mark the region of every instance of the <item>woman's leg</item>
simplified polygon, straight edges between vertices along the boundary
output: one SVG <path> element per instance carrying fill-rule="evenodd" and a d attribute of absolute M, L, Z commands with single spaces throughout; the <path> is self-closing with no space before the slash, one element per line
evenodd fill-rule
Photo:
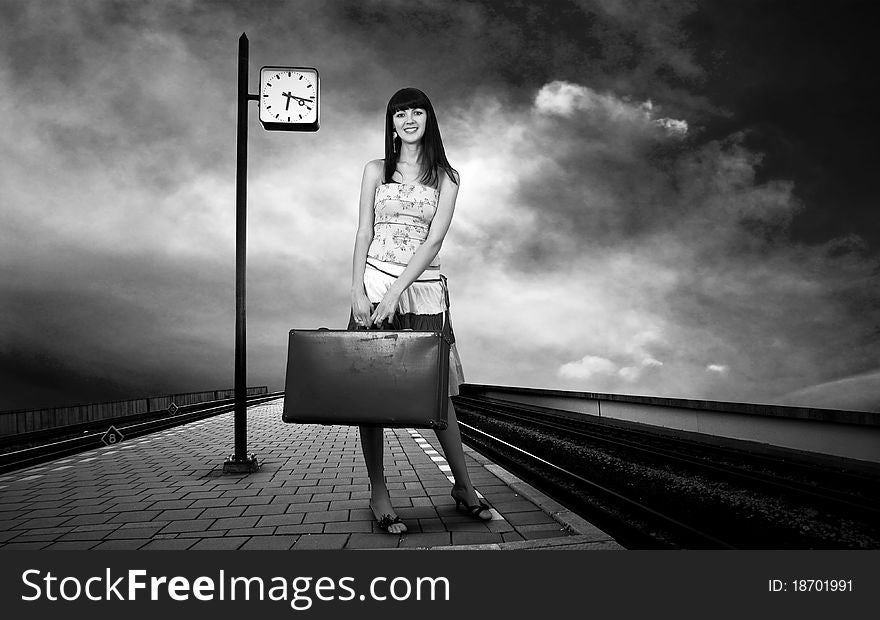
<path fill-rule="evenodd" d="M 384 429 L 380 427 L 360 426 L 359 431 L 362 449 L 370 482 L 371 497 L 370 505 L 378 519 L 384 515 L 397 516 L 392 506 L 385 481 L 383 460 L 384 446 Z M 406 531 L 406 524 L 398 523 L 389 526 L 389 533 L 402 533 Z"/>
<path fill-rule="evenodd" d="M 478 504 L 478 498 L 470 479 L 465 460 L 459 427 L 451 397 L 448 403 L 448 421 L 446 430 L 436 430 L 436 435 L 441 445 L 455 480 L 453 491 L 457 497 L 468 505 L 473 506 Z"/>

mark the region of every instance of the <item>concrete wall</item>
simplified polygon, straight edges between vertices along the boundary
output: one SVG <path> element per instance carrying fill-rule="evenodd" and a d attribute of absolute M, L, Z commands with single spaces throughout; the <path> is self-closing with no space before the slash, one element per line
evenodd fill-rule
<path fill-rule="evenodd" d="M 94 421 L 121 418 L 132 415 L 164 411 L 173 401 L 178 406 L 182 406 L 235 397 L 233 389 L 195 392 L 137 399 L 40 409 L 0 412 L 0 437 Z M 267 386 L 246 388 L 248 396 L 267 393 Z"/>
<path fill-rule="evenodd" d="M 831 410 L 659 398 L 509 387 L 465 384 L 461 394 L 479 396 L 613 419 L 640 423 L 685 432 L 696 433 L 813 453 L 880 464 L 880 414 Z"/>

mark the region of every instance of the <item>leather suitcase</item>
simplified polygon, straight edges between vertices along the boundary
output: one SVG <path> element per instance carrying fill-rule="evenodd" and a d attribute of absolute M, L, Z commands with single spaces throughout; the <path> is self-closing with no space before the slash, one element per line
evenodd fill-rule
<path fill-rule="evenodd" d="M 283 413 L 284 422 L 446 429 L 447 423 L 449 363 L 449 341 L 445 333 L 438 331 L 356 331 L 321 329 L 312 330 L 290 330 Z"/>

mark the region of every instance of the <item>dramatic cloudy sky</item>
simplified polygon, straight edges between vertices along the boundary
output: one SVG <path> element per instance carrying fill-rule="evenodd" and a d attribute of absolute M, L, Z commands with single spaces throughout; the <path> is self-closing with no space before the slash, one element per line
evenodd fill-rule
<path fill-rule="evenodd" d="M 261 2 L 0 0 L 0 410 L 233 386 L 235 98 L 238 36 L 246 31 L 251 41 L 251 93 L 261 64 L 315 65 L 322 78 L 322 128 L 311 135 L 262 131 L 251 103 L 249 155 L 248 335 L 249 384 L 283 388 L 288 329 L 346 325 L 359 184 L 364 161 L 381 156 L 383 106 L 395 89 L 413 84 L 433 98 L 450 158 L 463 177 L 453 224 L 440 255 L 450 283 L 455 328 L 468 382 L 880 411 L 880 221 L 878 217 L 877 82 L 869 2 L 618 0 L 519 2 L 386 0 Z"/>

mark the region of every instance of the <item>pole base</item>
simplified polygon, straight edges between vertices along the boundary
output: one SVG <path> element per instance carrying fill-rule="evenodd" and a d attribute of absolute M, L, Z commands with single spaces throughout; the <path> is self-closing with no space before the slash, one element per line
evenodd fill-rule
<path fill-rule="evenodd" d="M 225 461 L 223 467 L 223 472 L 226 473 L 244 474 L 256 472 L 260 469 L 262 463 L 259 463 L 255 454 L 251 453 L 242 460 L 238 459 L 233 455 L 229 456 Z"/>

